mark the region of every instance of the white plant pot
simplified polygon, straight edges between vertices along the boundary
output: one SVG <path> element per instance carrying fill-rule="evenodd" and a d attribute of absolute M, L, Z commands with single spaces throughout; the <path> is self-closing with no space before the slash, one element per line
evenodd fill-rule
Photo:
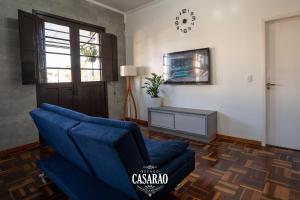
<path fill-rule="evenodd" d="M 162 98 L 159 97 L 153 98 L 152 97 L 149 99 L 149 103 L 148 107 L 158 107 L 162 106 Z"/>

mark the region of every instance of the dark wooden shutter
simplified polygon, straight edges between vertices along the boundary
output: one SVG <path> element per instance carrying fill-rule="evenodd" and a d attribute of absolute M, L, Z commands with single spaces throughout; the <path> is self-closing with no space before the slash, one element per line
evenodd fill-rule
<path fill-rule="evenodd" d="M 44 34 L 44 20 L 42 19 L 37 15 L 35 15 L 35 24 L 36 30 L 35 34 L 36 40 L 36 57 L 37 55 L 36 64 L 36 77 L 37 83 L 47 83 L 47 75 L 45 61 L 45 57 Z"/>
<path fill-rule="evenodd" d="M 102 80 L 105 81 L 118 81 L 118 69 L 117 42 L 117 38 L 115 35 L 107 33 L 102 33 L 101 36 L 101 50 L 100 54 L 102 65 Z"/>
<path fill-rule="evenodd" d="M 31 14 L 23 11 L 22 10 L 18 10 L 19 29 L 20 51 L 21 56 L 22 78 L 22 83 L 25 84 L 35 84 L 37 79 L 36 72 L 36 64 L 35 31 L 35 19 L 34 15 Z"/>

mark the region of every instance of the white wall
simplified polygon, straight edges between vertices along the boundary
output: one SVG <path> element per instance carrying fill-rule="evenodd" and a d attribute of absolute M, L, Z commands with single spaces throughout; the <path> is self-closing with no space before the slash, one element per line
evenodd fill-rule
<path fill-rule="evenodd" d="M 263 50 L 263 19 L 288 13 L 300 11 L 300 0 L 294 0 L 169 0 L 165 0 L 159 3 L 133 13 L 129 13 L 126 17 L 126 58 L 128 64 L 145 67 L 148 72 L 162 73 L 162 57 L 164 53 L 200 48 L 210 47 L 212 51 L 212 69 L 213 85 L 176 86 L 172 85 L 163 86 L 161 94 L 164 98 L 164 105 L 172 106 L 218 110 L 218 132 L 224 134 L 256 140 L 263 140 L 265 132 L 265 126 L 264 79 Z M 196 27 L 187 35 L 177 31 L 174 24 L 177 14 L 181 8 L 193 9 L 197 15 Z M 147 108 L 146 104 L 148 97 L 140 87 L 143 80 L 143 76 L 136 78 L 134 91 L 138 102 L 139 119 L 147 120 Z M 253 75 L 253 83 L 248 83 L 246 79 L 247 75 Z"/>

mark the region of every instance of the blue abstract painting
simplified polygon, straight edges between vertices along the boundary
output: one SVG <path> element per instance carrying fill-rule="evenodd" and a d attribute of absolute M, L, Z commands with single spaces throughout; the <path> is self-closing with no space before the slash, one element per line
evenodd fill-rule
<path fill-rule="evenodd" d="M 209 49 L 199 49 L 195 50 L 180 52 L 170 53 L 164 55 L 164 79 L 166 83 L 210 83 L 210 60 Z"/>

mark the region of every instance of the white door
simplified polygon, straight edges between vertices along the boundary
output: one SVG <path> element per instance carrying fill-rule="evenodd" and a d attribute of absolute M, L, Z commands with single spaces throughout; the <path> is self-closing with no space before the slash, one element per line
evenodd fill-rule
<path fill-rule="evenodd" d="M 275 85 L 270 85 L 269 90 L 267 90 L 268 128 L 267 139 L 267 144 L 300 150 L 300 16 L 268 22 L 266 27 L 267 67 L 267 84 L 277 84 Z"/>

